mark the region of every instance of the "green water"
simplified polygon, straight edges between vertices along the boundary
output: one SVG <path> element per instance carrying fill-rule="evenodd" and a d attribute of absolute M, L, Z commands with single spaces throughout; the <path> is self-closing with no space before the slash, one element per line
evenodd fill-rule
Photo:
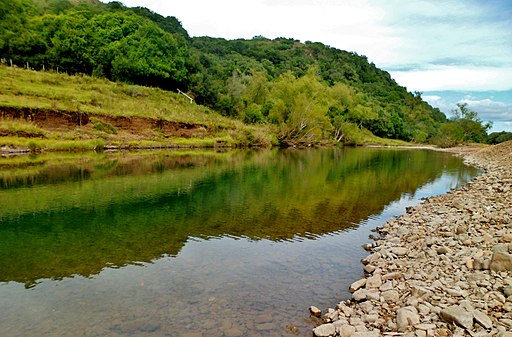
<path fill-rule="evenodd" d="M 445 154 L 422 150 L 348 149 L 202 151 L 198 152 L 152 152 L 73 155 L 44 155 L 32 157 L 0 158 L 0 336 L 195 336 L 281 336 L 291 334 L 289 326 L 298 327 L 300 336 L 308 336 L 312 325 L 308 320 L 307 309 L 311 304 L 325 308 L 346 297 L 348 285 L 363 274 L 359 260 L 366 254 L 360 247 L 365 242 L 371 229 L 423 197 L 442 193 L 472 178 L 478 171 L 462 164 L 461 160 Z"/>

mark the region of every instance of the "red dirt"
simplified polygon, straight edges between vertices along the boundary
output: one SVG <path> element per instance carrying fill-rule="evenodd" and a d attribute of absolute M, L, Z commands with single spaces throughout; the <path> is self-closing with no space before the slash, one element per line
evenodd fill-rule
<path fill-rule="evenodd" d="M 109 116 L 97 115 L 81 112 L 44 109 L 4 107 L 0 107 L 0 117 L 4 119 L 22 119 L 33 123 L 43 129 L 50 131 L 66 132 L 71 131 L 78 131 L 82 128 L 89 130 L 93 128 L 91 118 L 94 118 L 104 123 L 108 123 L 114 127 L 118 133 L 130 134 L 136 137 L 134 138 L 152 139 L 159 135 L 166 137 L 175 136 L 173 137 L 189 138 L 195 136 L 203 136 L 209 133 L 206 125 L 175 122 L 158 119 L 139 117 Z M 19 136 L 26 137 L 24 134 Z M 1 137 L 6 135 L 0 134 Z"/>

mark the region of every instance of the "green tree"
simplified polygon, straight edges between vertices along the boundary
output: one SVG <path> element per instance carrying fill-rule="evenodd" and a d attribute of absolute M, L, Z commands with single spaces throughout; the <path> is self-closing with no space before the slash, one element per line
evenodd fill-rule
<path fill-rule="evenodd" d="M 279 124 L 279 137 L 282 143 L 302 143 L 329 138 L 333 130 L 332 124 L 330 123 L 329 112 L 336 102 L 330 94 L 330 89 L 327 85 L 322 83 L 316 74 L 314 68 L 304 76 L 297 78 L 290 72 L 283 74 L 278 80 L 274 82 L 271 91 L 272 97 L 276 102 L 270 111 L 269 116 L 273 122 Z"/>
<path fill-rule="evenodd" d="M 507 132 L 504 131 L 500 132 L 494 132 L 489 135 L 488 140 L 487 142 L 490 144 L 498 144 L 503 142 L 510 141 L 512 140 L 512 132 Z"/>
<path fill-rule="evenodd" d="M 464 131 L 461 125 L 454 121 L 449 121 L 441 125 L 438 135 L 434 139 L 433 143 L 439 146 L 444 148 L 451 147 L 461 144 L 464 140 Z"/>
<path fill-rule="evenodd" d="M 186 46 L 179 41 L 176 37 L 163 31 L 158 27 L 146 21 L 141 24 L 136 31 L 119 41 L 112 43 L 109 49 L 113 56 L 112 63 L 112 78 L 116 80 L 129 81 L 129 82 L 171 88 L 181 82 L 185 82 L 187 75 L 187 71 L 185 66 L 188 53 Z"/>
<path fill-rule="evenodd" d="M 467 103 L 458 103 L 457 105 L 458 109 L 453 109 L 452 112 L 454 116 L 452 117 L 452 121 L 458 124 L 463 131 L 463 141 L 468 142 L 485 143 L 488 137 L 487 132 L 492 126 L 492 123 L 488 122 L 485 123 L 481 120 L 476 112 L 471 110 L 467 107 Z"/>

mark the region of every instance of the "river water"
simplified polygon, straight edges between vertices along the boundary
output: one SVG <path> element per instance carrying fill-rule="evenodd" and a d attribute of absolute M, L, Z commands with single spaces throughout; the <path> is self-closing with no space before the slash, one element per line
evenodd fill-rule
<path fill-rule="evenodd" d="M 310 336 L 314 322 L 309 316 L 308 307 L 312 304 L 324 310 L 349 297 L 348 285 L 363 276 L 360 260 L 367 254 L 360 246 L 367 242 L 372 229 L 428 196 L 444 193 L 474 177 L 478 172 L 451 155 L 424 150 L 354 148 L 279 150 L 179 151 L 89 154 L 50 154 L 27 157 L 0 158 L 0 336 L 252 336 Z"/>

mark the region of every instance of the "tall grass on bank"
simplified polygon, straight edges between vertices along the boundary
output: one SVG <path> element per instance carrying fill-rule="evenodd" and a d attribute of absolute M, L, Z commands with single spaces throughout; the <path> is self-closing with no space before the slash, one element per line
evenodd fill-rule
<path fill-rule="evenodd" d="M 84 75 L 70 75 L 52 72 L 41 72 L 0 65 L 0 106 L 15 107 L 24 107 L 71 111 L 77 111 L 101 115 L 142 117 L 168 120 L 178 122 L 203 124 L 227 128 L 237 127 L 242 123 L 222 116 L 202 106 L 192 103 L 182 95 L 160 89 L 112 82 L 105 79 L 97 78 Z"/>
<path fill-rule="evenodd" d="M 23 107 L 61 111 L 83 112 L 90 114 L 94 130 L 99 131 L 95 134 L 80 128 L 70 131 L 61 133 L 46 131 L 29 122 L 21 121 L 2 121 L 0 129 L 8 130 L 0 140 L 0 146 L 9 146 L 27 148 L 31 150 L 59 150 L 68 151 L 97 150 L 109 146 L 141 148 L 178 147 L 230 147 L 254 145 L 268 147 L 276 144 L 267 125 L 247 125 L 239 121 L 224 117 L 204 107 L 193 103 L 179 94 L 155 88 L 116 83 L 103 79 L 82 75 L 74 76 L 52 72 L 40 72 L 12 67 L 0 66 L 0 108 L 19 108 Z M 175 138 L 164 139 L 158 136 L 141 140 L 140 137 L 130 137 L 123 134 L 124 138 L 116 137 L 117 130 L 107 123 L 99 120 L 99 116 L 114 116 L 148 118 L 183 123 L 204 125 L 211 133 L 207 137 Z M 39 136 L 49 139 L 32 139 Z M 32 138 L 28 139 L 22 137 L 28 135 Z"/>
<path fill-rule="evenodd" d="M 21 120 L 0 120 L 0 134 L 21 135 L 32 137 L 46 137 L 46 132 L 42 129 L 32 123 Z"/>

